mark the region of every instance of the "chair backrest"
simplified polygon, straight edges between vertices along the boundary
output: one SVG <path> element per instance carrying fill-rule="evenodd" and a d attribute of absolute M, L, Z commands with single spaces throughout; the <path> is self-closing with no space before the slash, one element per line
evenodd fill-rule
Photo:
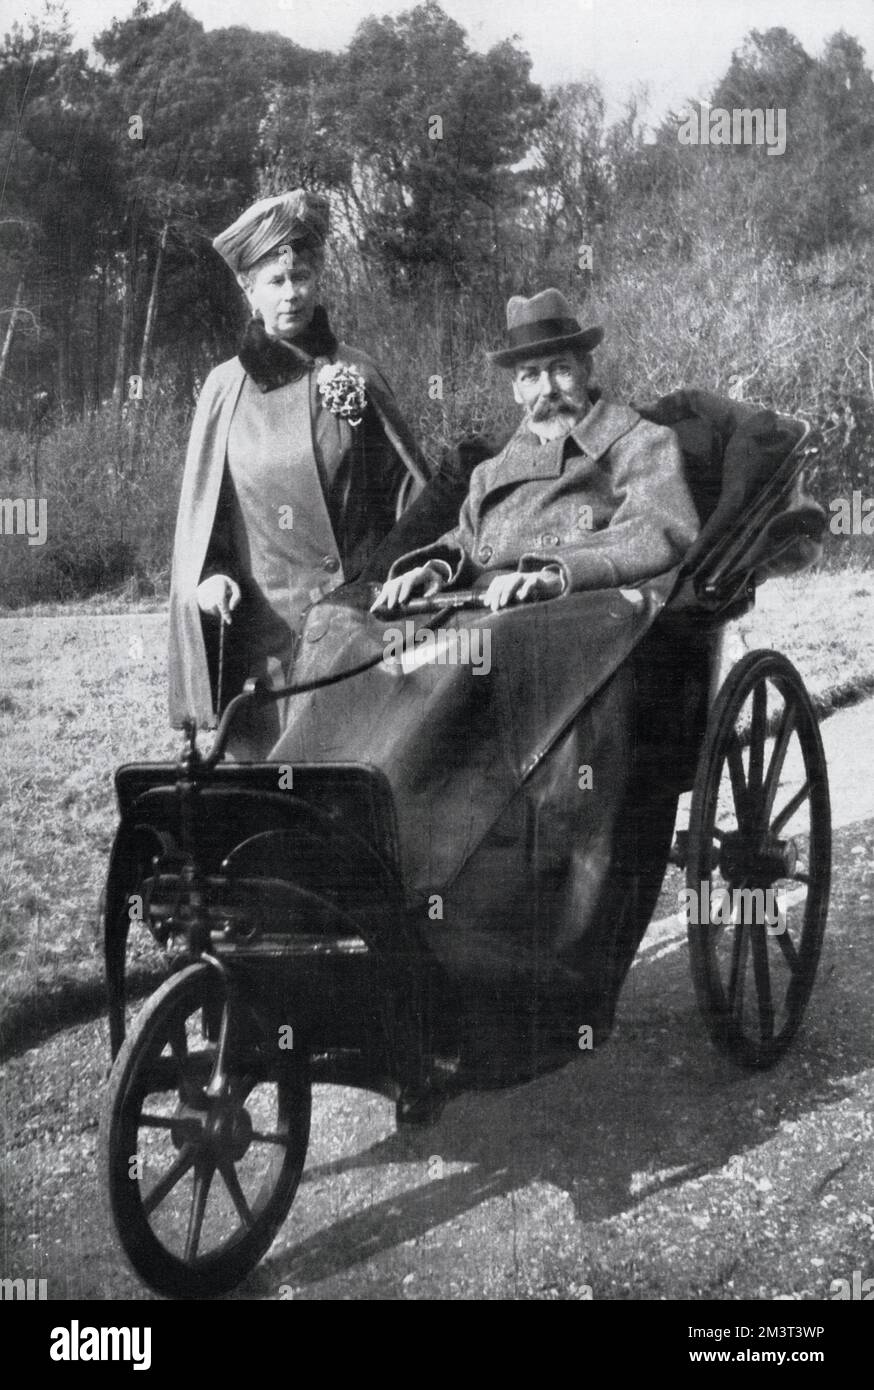
<path fill-rule="evenodd" d="M 697 601 L 712 611 L 734 602 L 742 591 L 774 573 L 791 573 L 806 567 L 819 557 L 826 520 L 824 511 L 804 489 L 804 446 L 810 431 L 807 423 L 745 402 L 735 402 L 710 392 L 686 390 L 673 393 L 650 406 L 636 407 L 644 417 L 674 428 L 683 450 L 687 480 L 701 518 L 701 531 L 683 561 L 684 602 Z"/>
<path fill-rule="evenodd" d="M 792 421 L 797 428 L 795 441 L 767 479 L 757 479 L 744 507 L 723 518 L 718 505 L 711 519 L 712 530 L 706 550 L 702 549 L 695 561 L 696 587 L 703 598 L 719 598 L 727 592 L 736 592 L 739 583 L 751 576 L 762 578 L 778 573 L 789 573 L 804 568 L 817 559 L 821 550 L 820 540 L 825 524 L 825 513 L 805 491 L 803 483 L 804 445 L 810 433 L 808 422 Z"/>

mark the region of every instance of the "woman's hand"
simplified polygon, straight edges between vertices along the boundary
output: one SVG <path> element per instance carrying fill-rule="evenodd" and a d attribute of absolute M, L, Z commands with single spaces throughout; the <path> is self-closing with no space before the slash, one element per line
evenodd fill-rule
<path fill-rule="evenodd" d="M 516 572 L 498 575 L 491 583 L 485 593 L 485 604 L 494 612 L 514 602 L 519 603 L 532 599 L 556 597 L 562 593 L 564 588 L 564 581 L 560 572 L 554 569 L 545 568 L 538 571 L 523 573 Z"/>
<path fill-rule="evenodd" d="M 379 594 L 371 607 L 370 612 L 389 610 L 404 603 L 417 592 L 428 598 L 446 586 L 447 581 L 444 576 L 428 564 L 411 569 L 398 577 L 385 581 Z"/>
<path fill-rule="evenodd" d="M 227 575 L 216 574 L 203 581 L 196 590 L 196 597 L 199 608 L 205 613 L 220 617 L 223 623 L 230 624 L 230 614 L 240 602 L 241 592 L 239 585 Z"/>

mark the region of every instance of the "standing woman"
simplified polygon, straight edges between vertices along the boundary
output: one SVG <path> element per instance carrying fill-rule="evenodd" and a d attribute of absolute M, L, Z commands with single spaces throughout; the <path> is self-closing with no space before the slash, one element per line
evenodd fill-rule
<path fill-rule="evenodd" d="M 193 421 L 178 511 L 171 583 L 169 674 L 171 723 L 178 728 L 189 718 L 208 728 L 249 675 L 278 687 L 288 683 L 307 609 L 334 588 L 355 577 L 395 521 L 402 484 L 409 474 L 418 490 L 429 473 L 384 378 L 368 355 L 336 340 L 318 296 L 330 207 L 325 197 L 300 189 L 255 203 L 212 243 L 234 272 L 253 312 L 238 356 L 212 370 L 204 385 Z M 228 751 L 239 760 L 262 760 L 281 733 L 281 703 L 272 702 L 237 718 Z"/>

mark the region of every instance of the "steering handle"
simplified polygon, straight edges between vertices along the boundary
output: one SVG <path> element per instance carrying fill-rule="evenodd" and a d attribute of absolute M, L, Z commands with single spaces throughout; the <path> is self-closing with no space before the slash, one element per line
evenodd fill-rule
<path fill-rule="evenodd" d="M 452 611 L 468 608 L 486 608 L 485 590 L 470 590 L 448 591 L 442 590 L 428 596 L 408 599 L 394 610 L 388 611 L 382 608 L 374 611 L 381 616 L 396 616 Z"/>

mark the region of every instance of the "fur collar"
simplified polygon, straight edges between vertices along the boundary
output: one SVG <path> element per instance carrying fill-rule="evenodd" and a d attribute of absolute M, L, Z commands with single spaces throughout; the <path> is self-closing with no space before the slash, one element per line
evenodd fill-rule
<path fill-rule="evenodd" d="M 307 330 L 291 343 L 268 337 L 261 319 L 252 318 L 247 325 L 242 344 L 238 355 L 243 367 L 263 394 L 299 379 L 306 374 L 317 357 L 332 359 L 339 344 L 330 327 L 325 309 L 319 305 Z"/>

